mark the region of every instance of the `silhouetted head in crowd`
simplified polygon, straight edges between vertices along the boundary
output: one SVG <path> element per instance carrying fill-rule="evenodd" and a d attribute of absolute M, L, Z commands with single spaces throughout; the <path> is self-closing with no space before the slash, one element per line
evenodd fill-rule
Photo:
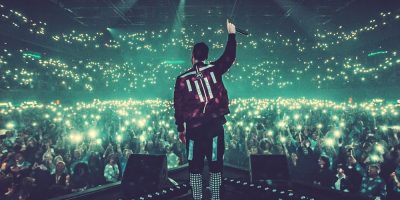
<path fill-rule="evenodd" d="M 329 158 L 325 156 L 321 156 L 318 160 L 318 163 L 321 169 L 328 169 L 330 167 L 330 163 Z"/>
<path fill-rule="evenodd" d="M 97 153 L 93 152 L 92 152 L 89 157 L 88 160 L 88 165 L 91 171 L 96 170 L 100 170 L 98 169 L 102 168 L 102 164 L 100 159 Z"/>
<path fill-rule="evenodd" d="M 69 163 L 72 161 L 72 158 L 70 153 L 66 153 L 64 157 L 64 162 Z"/>
<path fill-rule="evenodd" d="M 34 146 L 35 148 L 37 143 L 36 140 L 34 138 L 30 138 L 29 140 L 28 138 L 27 145 L 27 146 L 33 148 Z"/>
<path fill-rule="evenodd" d="M 116 155 L 115 154 L 111 154 L 108 158 L 108 164 L 112 165 L 116 164 Z"/>
<path fill-rule="evenodd" d="M 379 164 L 370 164 L 368 167 L 368 176 L 374 178 L 378 176 L 380 172 L 380 168 Z"/>
<path fill-rule="evenodd" d="M 81 158 L 81 151 L 78 149 L 77 148 L 74 152 L 74 160 L 80 160 Z"/>
<path fill-rule="evenodd" d="M 292 162 L 294 163 L 297 162 L 298 158 L 297 154 L 295 153 L 291 153 L 291 157 L 290 157 Z"/>
<path fill-rule="evenodd" d="M 78 163 L 77 163 L 74 168 L 73 170 L 74 174 L 74 175 L 83 176 L 88 175 L 88 171 L 89 172 L 87 164 L 86 164 L 82 162 Z"/>
<path fill-rule="evenodd" d="M 63 174 L 61 173 L 65 172 L 66 167 L 64 162 L 62 161 L 58 161 L 56 164 L 56 174 Z"/>
<path fill-rule="evenodd" d="M 25 160 L 23 155 L 21 153 L 17 153 L 15 156 L 15 162 L 17 166 L 19 166 L 23 164 Z"/>

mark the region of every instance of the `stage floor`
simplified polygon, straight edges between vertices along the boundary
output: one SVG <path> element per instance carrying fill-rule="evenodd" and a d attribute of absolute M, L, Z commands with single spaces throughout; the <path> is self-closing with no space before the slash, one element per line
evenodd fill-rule
<path fill-rule="evenodd" d="M 221 195 L 222 199 L 229 200 L 237 200 L 274 199 L 285 199 L 294 200 L 298 199 L 305 200 L 321 200 L 343 200 L 347 199 L 352 200 L 358 200 L 369 199 L 362 196 L 340 192 L 326 188 L 322 188 L 314 185 L 310 185 L 288 181 L 266 181 L 254 183 L 250 183 L 249 179 L 249 171 L 231 166 L 225 165 L 224 167 L 223 180 L 223 188 Z M 123 196 L 122 191 L 121 182 L 111 184 L 90 189 L 86 191 L 71 194 L 51 199 L 52 200 L 84 200 L 88 199 L 105 200 L 121 200 L 132 199 Z M 188 185 L 189 176 L 188 168 L 186 165 L 181 167 L 168 171 L 168 177 L 178 184 L 184 184 Z M 206 166 L 203 175 L 203 199 L 211 199 L 210 191 L 207 187 L 209 178 L 208 168 Z M 190 191 L 186 191 L 180 195 L 168 198 L 142 198 L 145 199 L 161 199 L 184 200 L 192 200 Z M 169 187 L 174 187 L 174 184 L 171 183 L 166 189 Z M 136 200 L 141 198 L 132 198 Z"/>

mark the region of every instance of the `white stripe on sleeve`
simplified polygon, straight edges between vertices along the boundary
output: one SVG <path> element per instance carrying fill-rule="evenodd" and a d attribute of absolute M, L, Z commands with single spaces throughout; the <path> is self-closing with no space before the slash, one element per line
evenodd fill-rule
<path fill-rule="evenodd" d="M 214 84 L 217 83 L 214 73 L 215 72 L 210 72 L 210 74 Z"/>

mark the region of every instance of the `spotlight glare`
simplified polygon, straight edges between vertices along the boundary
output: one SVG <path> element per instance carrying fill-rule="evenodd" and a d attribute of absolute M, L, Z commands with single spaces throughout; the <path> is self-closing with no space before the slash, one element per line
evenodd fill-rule
<path fill-rule="evenodd" d="M 81 135 L 77 133 L 71 133 L 70 136 L 70 140 L 75 143 L 80 143 L 83 139 L 82 135 Z"/>
<path fill-rule="evenodd" d="M 93 129 L 90 129 L 88 133 L 90 138 L 94 139 L 94 137 L 95 139 L 98 134 L 97 130 Z"/>
<path fill-rule="evenodd" d="M 375 162 L 379 161 L 380 159 L 378 155 L 373 154 L 373 155 L 370 156 L 370 159 Z"/>
<path fill-rule="evenodd" d="M 100 145 L 102 142 L 102 140 L 100 139 L 96 139 L 96 144 Z"/>
<path fill-rule="evenodd" d="M 6 128 L 9 129 L 14 129 L 15 128 L 15 124 L 12 122 L 10 122 L 6 124 Z"/>
<path fill-rule="evenodd" d="M 334 132 L 334 136 L 337 138 L 341 137 L 342 134 L 340 130 L 335 130 Z"/>
<path fill-rule="evenodd" d="M 273 136 L 273 131 L 271 130 L 270 129 L 267 133 L 268 136 Z"/>
<path fill-rule="evenodd" d="M 327 138 L 326 137 L 325 142 L 326 145 L 331 147 L 334 146 L 334 140 L 331 138 Z"/>
<path fill-rule="evenodd" d="M 122 140 L 122 136 L 121 135 L 117 135 L 116 138 L 117 142 L 121 142 Z"/>
<path fill-rule="evenodd" d="M 287 125 L 286 124 L 284 121 L 280 121 L 278 124 L 278 127 L 283 128 Z"/>
<path fill-rule="evenodd" d="M 384 153 L 384 149 L 383 145 L 379 144 L 376 145 L 376 149 L 379 153 L 383 154 Z"/>
<path fill-rule="evenodd" d="M 144 119 L 142 119 L 138 121 L 137 125 L 141 128 L 143 128 L 146 124 L 146 120 Z"/>

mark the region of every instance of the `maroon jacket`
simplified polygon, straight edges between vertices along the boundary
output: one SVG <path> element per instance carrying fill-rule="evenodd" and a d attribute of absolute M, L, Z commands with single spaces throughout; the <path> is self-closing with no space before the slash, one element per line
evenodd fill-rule
<path fill-rule="evenodd" d="M 177 77 L 175 86 L 174 97 L 175 118 L 178 131 L 180 132 L 184 131 L 184 121 L 187 127 L 197 127 L 208 121 L 215 120 L 221 120 L 221 124 L 226 122 L 224 115 L 230 113 L 228 106 L 229 102 L 227 91 L 222 81 L 222 76 L 232 65 L 236 57 L 236 45 L 235 34 L 228 34 L 228 41 L 223 55 L 217 60 L 206 65 L 202 62 L 197 63 L 190 69 Z"/>

